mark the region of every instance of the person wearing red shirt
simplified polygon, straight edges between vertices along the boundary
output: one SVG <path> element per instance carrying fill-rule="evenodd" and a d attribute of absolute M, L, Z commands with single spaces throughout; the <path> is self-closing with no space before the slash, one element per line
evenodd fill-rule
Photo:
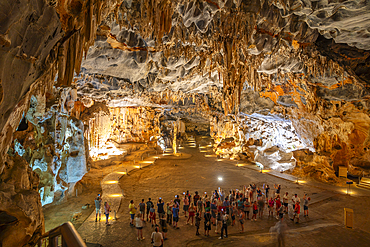
<path fill-rule="evenodd" d="M 295 203 L 294 214 L 293 219 L 290 219 L 294 222 L 295 217 L 297 220 L 296 224 L 300 223 L 299 222 L 300 207 L 300 203 L 298 200 L 296 204 Z"/>
<path fill-rule="evenodd" d="M 276 209 L 276 213 L 277 217 L 275 218 L 280 219 L 278 217 L 279 213 L 280 212 L 278 212 L 281 206 L 280 196 L 278 194 L 277 197 L 275 199 Z"/>

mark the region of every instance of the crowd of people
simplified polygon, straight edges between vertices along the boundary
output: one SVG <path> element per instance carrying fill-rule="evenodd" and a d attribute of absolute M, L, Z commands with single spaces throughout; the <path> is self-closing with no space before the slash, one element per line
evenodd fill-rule
<path fill-rule="evenodd" d="M 129 204 L 130 222 L 130 226 L 137 228 L 137 240 L 143 240 L 142 231 L 144 221 L 149 222 L 155 229 L 151 236 L 153 246 L 162 246 L 166 237 L 169 225 L 175 229 L 179 229 L 178 225 L 180 212 L 181 210 L 186 218 L 186 224 L 195 225 L 196 230 L 195 234 L 200 235 L 199 231 L 202 220 L 204 223 L 204 235 L 209 237 L 212 226 L 215 227 L 215 233 L 220 235 L 219 239 L 228 238 L 228 226 L 235 226 L 238 221 L 240 232 L 244 232 L 244 224 L 246 220 L 256 221 L 263 218 L 265 208 L 268 208 L 268 217 L 276 218 L 278 220 L 283 220 L 288 213 L 293 216 L 290 219 L 298 225 L 301 212 L 301 200 L 296 193 L 291 198 L 288 192 L 281 195 L 281 185 L 274 185 L 273 191 L 270 191 L 269 185 L 263 185 L 261 189 L 254 184 L 250 184 L 241 190 L 231 190 L 228 192 L 224 191 L 220 188 L 216 189 L 210 196 L 205 192 L 200 195 L 196 190 L 193 196 L 189 191 L 183 192 L 183 196 L 176 195 L 174 200 L 165 203 L 162 198 L 158 198 L 155 203 L 150 197 L 146 203 L 143 198 L 137 206 L 132 199 Z M 310 199 L 305 192 L 302 199 L 304 212 L 304 217 L 308 217 L 308 207 Z"/>

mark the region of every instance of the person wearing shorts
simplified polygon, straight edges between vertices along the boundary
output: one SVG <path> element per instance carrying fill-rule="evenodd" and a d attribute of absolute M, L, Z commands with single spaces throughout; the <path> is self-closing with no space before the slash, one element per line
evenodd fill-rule
<path fill-rule="evenodd" d="M 96 199 L 95 200 L 96 215 L 96 219 L 95 222 L 97 222 L 97 218 L 99 214 L 99 222 L 101 219 L 101 212 L 102 200 L 100 196 L 100 194 L 98 194 Z"/>
<path fill-rule="evenodd" d="M 283 205 L 285 208 L 285 212 L 288 213 L 288 204 L 289 200 L 288 193 L 287 191 L 283 197 Z"/>
<path fill-rule="evenodd" d="M 244 232 L 244 216 L 245 216 L 243 212 L 244 211 L 240 211 L 239 216 L 239 221 L 241 228 L 241 229 L 240 233 Z"/>
<path fill-rule="evenodd" d="M 130 221 L 130 226 L 134 226 L 134 224 L 133 223 L 136 211 L 136 206 L 135 208 L 134 202 L 135 201 L 131 200 L 129 205 Z"/>
<path fill-rule="evenodd" d="M 305 194 L 303 198 L 304 204 L 304 217 L 308 217 L 308 206 L 310 199 L 311 198 L 306 195 L 308 194 Z"/>
<path fill-rule="evenodd" d="M 183 209 L 185 214 L 185 218 L 186 217 L 188 216 L 186 215 L 189 209 L 189 199 L 187 195 L 185 193 L 183 201 L 184 203 Z"/>
<path fill-rule="evenodd" d="M 142 234 L 143 224 L 143 220 L 141 218 L 141 213 L 139 213 L 136 215 L 135 222 L 136 228 L 138 231 L 137 241 L 138 240 L 144 240 L 145 238 L 145 236 L 144 238 Z"/>
<path fill-rule="evenodd" d="M 299 222 L 300 206 L 300 201 L 297 201 L 296 205 L 295 203 L 294 214 L 293 219 L 291 219 L 294 223 L 294 219 L 298 219 L 297 220 L 296 224 L 300 223 Z"/>
<path fill-rule="evenodd" d="M 212 224 L 215 225 L 216 216 L 217 210 L 217 208 L 215 200 L 212 201 L 214 202 L 212 202 L 210 207 L 212 220 Z"/>
<path fill-rule="evenodd" d="M 244 212 L 245 216 L 249 220 L 250 204 L 248 200 L 248 198 L 245 198 L 244 204 L 243 207 Z"/>
<path fill-rule="evenodd" d="M 139 210 L 139 211 L 142 217 L 143 222 L 144 221 L 145 215 L 145 206 L 144 199 L 142 199 L 141 204 L 140 202 L 138 206 Z"/>
<path fill-rule="evenodd" d="M 179 204 L 175 203 L 175 204 L 172 210 L 173 216 L 173 226 L 174 228 L 178 228 L 177 226 L 179 218 L 178 216 L 179 210 Z"/>

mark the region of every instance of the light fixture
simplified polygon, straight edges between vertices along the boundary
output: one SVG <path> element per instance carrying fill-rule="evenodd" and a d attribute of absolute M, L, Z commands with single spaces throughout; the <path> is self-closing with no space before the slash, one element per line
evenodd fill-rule
<path fill-rule="evenodd" d="M 224 179 L 222 177 L 218 177 L 218 180 L 221 181 Z"/>

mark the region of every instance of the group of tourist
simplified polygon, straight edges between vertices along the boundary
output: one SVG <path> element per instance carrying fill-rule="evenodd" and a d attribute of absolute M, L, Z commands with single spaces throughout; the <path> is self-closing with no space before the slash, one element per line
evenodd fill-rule
<path fill-rule="evenodd" d="M 95 222 L 97 222 L 98 220 L 98 216 L 99 214 L 99 222 L 101 219 L 102 203 L 102 199 L 100 194 L 98 194 L 94 201 L 95 201 L 96 217 Z M 111 210 L 109 205 L 108 202 L 105 202 L 104 205 L 104 213 L 106 216 L 106 225 L 109 225 L 109 220 L 108 222 L 109 216 L 109 214 Z"/>
<path fill-rule="evenodd" d="M 197 191 L 192 196 L 189 191 L 183 193 L 182 199 L 179 195 L 175 195 L 175 199 L 165 203 L 162 198 L 158 198 L 155 203 L 150 197 L 146 203 L 144 199 L 136 206 L 132 199 L 129 204 L 130 218 L 130 226 L 137 228 L 137 240 L 143 240 L 142 232 L 144 219 L 156 228 L 151 237 L 154 246 L 162 246 L 167 237 L 168 225 L 178 230 L 178 225 L 180 210 L 180 204 L 183 204 L 182 209 L 186 219 L 186 224 L 196 225 L 196 235 L 200 235 L 199 230 L 202 219 L 204 222 L 204 235 L 209 236 L 212 224 L 215 228 L 215 232 L 220 234 L 219 239 L 228 238 L 228 226 L 234 226 L 236 221 L 239 222 L 240 232 L 244 232 L 244 224 L 245 220 L 257 221 L 257 217 L 262 219 L 266 205 L 268 209 L 268 217 L 274 217 L 283 220 L 285 214 L 288 214 L 289 209 L 288 204 L 292 203 L 293 216 L 291 220 L 298 224 L 301 211 L 301 200 L 296 193 L 291 198 L 288 192 L 281 196 L 281 185 L 274 185 L 275 193 L 271 193 L 268 185 L 264 185 L 261 189 L 254 184 L 250 184 L 241 190 L 232 190 L 227 193 L 220 188 L 214 191 L 210 197 L 205 191 L 201 196 Z M 308 217 L 308 206 L 310 199 L 305 193 L 303 197 L 304 211 L 304 217 Z M 161 233 L 159 230 L 159 225 L 161 228 Z M 155 208 L 156 203 L 157 211 Z"/>

